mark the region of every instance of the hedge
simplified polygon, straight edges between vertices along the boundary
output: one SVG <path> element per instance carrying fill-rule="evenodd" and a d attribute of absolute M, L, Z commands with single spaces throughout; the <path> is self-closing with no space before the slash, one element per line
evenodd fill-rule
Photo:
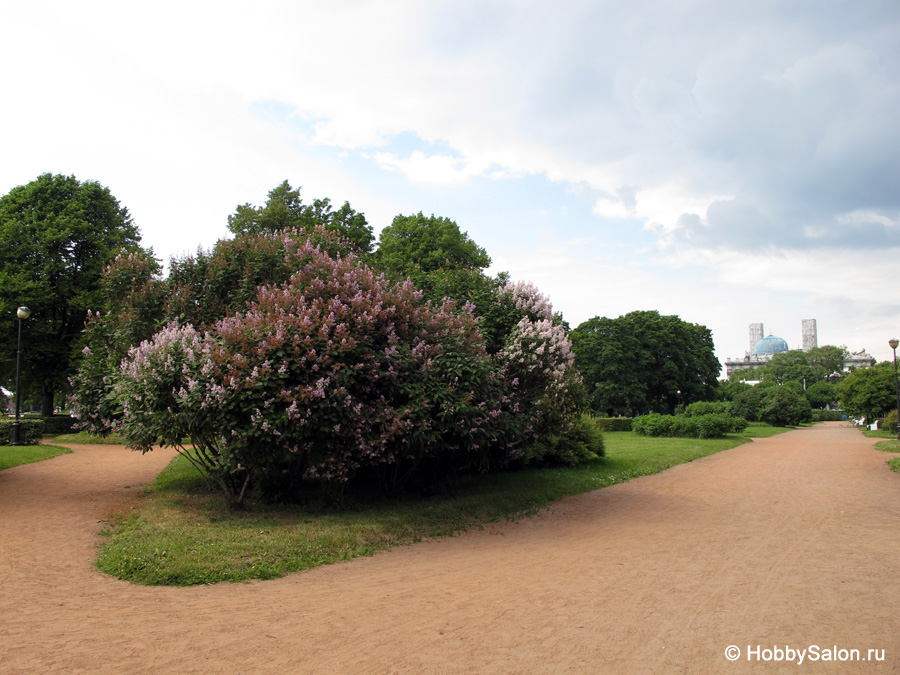
<path fill-rule="evenodd" d="M 846 416 L 841 411 L 827 410 L 812 410 L 812 422 L 837 421 L 841 421 Z"/>
<path fill-rule="evenodd" d="M 44 432 L 44 422 L 40 419 L 21 419 L 19 434 L 19 445 L 33 445 L 38 443 L 42 437 Z M 0 445 L 10 445 L 12 442 L 13 428 L 14 421 L 9 419 L 2 419 L 0 422 Z"/>
<path fill-rule="evenodd" d="M 40 418 L 44 421 L 44 433 L 53 436 L 64 434 L 74 433 L 74 426 L 76 422 L 75 418 L 69 415 L 54 415 L 51 417 Z M 30 417 L 26 419 L 32 419 Z"/>
<path fill-rule="evenodd" d="M 691 417 L 664 415 L 654 413 L 639 417 L 634 420 L 634 431 L 640 435 L 653 436 L 700 438 L 720 438 L 731 432 L 741 432 L 748 426 L 746 420 L 723 414 L 704 414 Z"/>

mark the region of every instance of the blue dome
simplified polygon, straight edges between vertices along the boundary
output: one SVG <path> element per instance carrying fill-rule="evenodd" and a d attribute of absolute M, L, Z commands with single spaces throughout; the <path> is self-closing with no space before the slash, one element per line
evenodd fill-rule
<path fill-rule="evenodd" d="M 787 343 L 784 339 L 773 335 L 769 335 L 758 341 L 753 352 L 757 355 L 762 355 L 775 354 L 789 351 L 789 347 Z"/>

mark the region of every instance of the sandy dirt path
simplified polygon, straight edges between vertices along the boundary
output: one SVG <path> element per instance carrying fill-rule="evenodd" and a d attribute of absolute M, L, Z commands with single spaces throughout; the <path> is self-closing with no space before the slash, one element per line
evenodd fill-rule
<path fill-rule="evenodd" d="M 577 673 L 900 672 L 900 477 L 884 464 L 889 457 L 853 428 L 833 422 L 761 440 L 657 474 L 567 500 L 538 517 L 259 583 L 223 584 L 184 589 L 138 587 L 101 575 L 92 565 L 102 519 L 135 503 L 139 485 L 151 481 L 172 455 L 159 451 L 143 456 L 116 447 L 73 446 L 73 454 L 0 472 L 0 673 Z M 816 645 L 820 658 L 834 650 L 883 650 L 883 661 L 805 661 L 801 664 L 761 660 Z M 729 663 L 724 653 L 730 644 L 740 648 L 739 660 Z"/>

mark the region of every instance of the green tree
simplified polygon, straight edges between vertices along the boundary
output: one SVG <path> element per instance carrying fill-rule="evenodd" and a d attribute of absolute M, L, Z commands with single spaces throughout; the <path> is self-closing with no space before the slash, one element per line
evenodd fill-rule
<path fill-rule="evenodd" d="M 835 385 L 827 381 L 818 381 L 809 386 L 805 393 L 808 400 L 813 408 L 820 409 L 824 408 L 836 401 Z"/>
<path fill-rule="evenodd" d="M 808 362 L 814 373 L 814 379 L 817 383 L 822 381 L 832 383 L 836 382 L 842 379 L 844 375 L 844 362 L 848 355 L 847 348 L 831 345 L 811 348 L 807 353 Z"/>
<path fill-rule="evenodd" d="M 330 198 L 316 199 L 309 205 L 303 204 L 299 188 L 294 189 L 287 180 L 269 191 L 267 203 L 260 208 L 247 203 L 236 207 L 236 212 L 228 217 L 228 229 L 236 235 L 272 234 L 290 229 L 297 229 L 311 234 L 317 225 L 337 233 L 351 242 L 356 252 L 367 253 L 371 251 L 374 238 L 371 226 L 367 222 L 363 213 L 356 212 L 346 201 L 338 210 L 333 210 Z"/>
<path fill-rule="evenodd" d="M 857 369 L 850 373 L 836 385 L 835 392 L 843 409 L 850 415 L 858 417 L 864 417 L 870 420 L 880 417 L 896 407 L 896 395 L 894 381 L 893 365 L 888 362 L 882 362 L 870 368 Z"/>
<path fill-rule="evenodd" d="M 616 413 L 641 414 L 651 410 L 673 412 L 677 406 L 715 398 L 721 364 L 715 356 L 712 334 L 705 326 L 685 322 L 675 315 L 664 316 L 655 311 L 637 311 L 615 319 L 595 317 L 583 323 L 571 332 L 577 365 L 593 398 L 592 403 L 595 409 L 611 415 Z"/>
<path fill-rule="evenodd" d="M 74 176 L 52 175 L 48 173 L 25 185 L 16 187 L 0 199 L 0 306 L 6 319 L 0 332 L 0 383 L 11 389 L 15 380 L 16 323 L 13 319 L 16 306 L 27 305 L 33 314 L 23 327 L 25 344 L 22 365 L 22 395 L 40 398 L 44 414 L 52 414 L 55 395 L 63 391 L 78 357 L 77 345 L 89 310 L 103 307 L 101 279 L 104 268 L 121 250 L 139 251 L 140 234 L 127 209 L 121 206 L 107 188 L 94 181 L 79 182 Z"/>
<path fill-rule="evenodd" d="M 759 420 L 775 426 L 794 426 L 811 419 L 811 407 L 805 396 L 791 387 L 785 386 L 776 386 L 765 389 L 766 393 L 759 406 L 758 413 Z"/>
<path fill-rule="evenodd" d="M 378 256 L 381 264 L 395 276 L 411 276 L 415 282 L 419 276 L 440 270 L 476 270 L 490 267 L 491 260 L 486 251 L 469 238 L 467 233 L 461 231 L 456 223 L 449 219 L 432 215 L 427 218 L 421 212 L 410 216 L 397 215 L 391 224 L 382 230 L 379 241 Z"/>
<path fill-rule="evenodd" d="M 807 353 L 800 350 L 791 350 L 786 352 L 775 354 L 767 364 L 756 371 L 757 377 L 764 381 L 770 380 L 780 385 L 789 382 L 799 383 L 802 389 L 803 383 L 810 384 L 814 381 L 814 372 L 808 361 Z"/>

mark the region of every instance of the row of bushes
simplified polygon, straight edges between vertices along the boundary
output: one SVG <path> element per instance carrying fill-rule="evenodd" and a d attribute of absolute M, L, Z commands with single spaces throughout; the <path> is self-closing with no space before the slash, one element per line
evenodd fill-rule
<path fill-rule="evenodd" d="M 816 409 L 812 411 L 811 422 L 840 421 L 844 419 L 844 415 L 841 411 L 833 410 Z"/>
<path fill-rule="evenodd" d="M 746 420 L 721 413 L 712 413 L 689 416 L 685 415 L 672 416 L 654 413 L 635 418 L 633 422 L 633 430 L 640 435 L 655 436 L 701 438 L 720 438 L 730 433 L 743 431 L 747 425 Z"/>
<path fill-rule="evenodd" d="M 22 417 L 23 420 L 39 420 L 43 422 L 43 434 L 53 436 L 72 433 L 77 422 L 75 418 L 67 414 L 63 415 L 62 414 L 45 417 L 29 414 Z"/>
<path fill-rule="evenodd" d="M 20 422 L 19 439 L 19 444 L 24 445 L 33 445 L 38 443 L 42 437 L 45 431 L 45 425 L 44 420 L 23 418 Z M 4 419 L 0 419 L 0 446 L 10 445 L 12 442 L 14 420 Z"/>

